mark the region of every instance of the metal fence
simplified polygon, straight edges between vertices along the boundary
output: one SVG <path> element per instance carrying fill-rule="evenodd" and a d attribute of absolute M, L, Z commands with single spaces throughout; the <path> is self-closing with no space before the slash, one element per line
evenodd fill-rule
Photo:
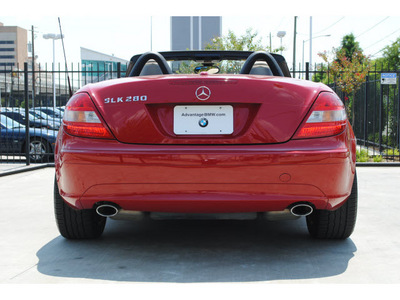
<path fill-rule="evenodd" d="M 28 165 L 32 163 L 51 162 L 53 158 L 55 136 L 60 125 L 64 107 L 69 98 L 68 78 L 66 71 L 59 65 L 54 72 L 52 66 L 36 66 L 33 71 L 26 63 L 23 70 L 16 70 L 0 69 L 0 92 L 2 124 L 7 122 L 7 126 L 2 126 L 0 144 L 0 162 L 22 162 Z M 366 80 L 358 91 L 351 95 L 344 94 L 336 84 L 334 78 L 326 83 L 339 95 L 346 105 L 347 113 L 357 138 L 357 161 L 399 161 L 400 135 L 400 108 L 399 83 L 386 85 L 381 83 L 382 72 L 396 74 L 398 79 L 400 70 L 383 70 L 375 66 L 368 73 Z M 83 68 L 78 64 L 67 67 L 73 93 L 85 84 L 126 76 L 118 63 L 116 71 L 109 67 L 96 67 L 94 72 L 88 68 Z M 311 72 L 307 66 L 305 71 L 298 71 L 293 73 L 293 77 L 316 81 L 321 81 L 326 73 L 322 68 L 315 68 Z"/>
<path fill-rule="evenodd" d="M 393 68 L 385 68 L 380 65 L 373 65 L 368 72 L 365 81 L 357 91 L 349 95 L 343 92 L 336 83 L 336 78 L 329 76 L 329 68 L 315 66 L 313 71 L 310 71 L 307 64 L 305 72 L 296 72 L 292 75 L 297 78 L 306 78 L 307 80 L 322 81 L 329 86 L 337 93 L 344 103 L 347 111 L 348 118 L 352 126 L 357 139 L 357 158 L 359 162 L 398 162 L 400 158 L 399 150 L 400 146 L 400 110 L 399 77 L 400 70 Z M 384 75 L 391 74 L 394 80 L 388 82 L 382 79 Z"/>
<path fill-rule="evenodd" d="M 21 162 L 25 164 L 51 162 L 53 158 L 55 139 L 60 126 L 64 107 L 70 96 L 68 80 L 73 93 L 85 84 L 116 78 L 124 77 L 125 73 L 121 69 L 121 63 L 117 64 L 116 71 L 106 63 L 102 66 L 97 66 L 90 68 L 72 64 L 68 68 L 68 73 L 64 66 L 59 65 L 55 67 L 46 65 L 42 66 L 38 65 L 33 68 L 25 62 L 23 70 L 5 68 L 0 68 L 0 108 L 1 125 L 0 148 L 0 163 L 10 163 Z"/>

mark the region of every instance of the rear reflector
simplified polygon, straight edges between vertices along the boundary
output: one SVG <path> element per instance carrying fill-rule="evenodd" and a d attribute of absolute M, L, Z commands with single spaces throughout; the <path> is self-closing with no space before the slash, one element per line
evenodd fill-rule
<path fill-rule="evenodd" d="M 312 108 L 312 110 L 307 119 L 302 125 L 295 135 L 293 139 L 300 139 L 331 136 L 339 134 L 344 131 L 347 122 L 347 118 L 344 106 L 342 102 L 335 93 L 323 92 L 318 97 Z"/>
<path fill-rule="evenodd" d="M 115 139 L 110 132 L 103 123 L 100 118 L 96 111 L 93 103 L 88 95 L 84 93 L 79 94 L 75 94 L 68 102 L 66 106 L 63 118 L 63 127 L 65 131 L 69 134 L 76 136 L 94 138 L 111 139 Z"/>

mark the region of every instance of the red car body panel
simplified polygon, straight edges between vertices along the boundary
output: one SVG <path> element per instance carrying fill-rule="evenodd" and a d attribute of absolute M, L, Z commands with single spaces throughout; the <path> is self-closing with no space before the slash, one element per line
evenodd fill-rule
<path fill-rule="evenodd" d="M 324 90 L 331 91 L 328 87 L 321 84 L 314 84 L 310 82 L 292 79 L 275 77 L 245 76 L 176 75 L 172 76 L 152 76 L 114 80 L 94 86 L 88 86 L 81 91 L 87 92 L 95 103 L 101 115 L 117 139 L 122 143 L 151 144 L 251 144 L 279 143 L 288 141 L 293 135 L 319 93 Z M 198 136 L 178 136 L 173 133 L 173 108 L 177 105 L 189 105 L 207 105 L 232 105 L 234 109 L 234 133 L 228 137 L 216 135 L 211 137 L 202 138 Z M 200 86 L 210 87 L 211 95 L 207 101 L 201 101 L 195 97 L 195 90 Z M 139 100 L 145 96 L 147 101 Z"/>
<path fill-rule="evenodd" d="M 321 92 L 332 92 L 329 88 L 321 84 L 281 77 L 244 75 L 228 76 L 170 75 L 129 78 L 109 81 L 84 87 L 79 93 L 88 93 L 99 114 L 114 136 L 115 140 L 84 138 L 70 135 L 60 128 L 55 152 L 56 176 L 60 194 L 69 205 L 77 209 L 87 209 L 95 207 L 99 202 L 111 202 L 126 210 L 157 212 L 217 213 L 281 211 L 298 202 L 310 203 L 317 209 L 334 210 L 341 206 L 350 195 L 355 169 L 355 138 L 349 123 L 341 134 L 327 137 L 307 139 L 292 139 L 296 132 L 308 115 L 313 104 Z M 175 135 L 173 129 L 173 108 L 177 105 L 228 105 L 234 108 L 234 129 L 231 135 Z M 211 91 L 211 97 L 204 102 L 196 98 L 195 91 L 199 86 L 207 86 Z"/>

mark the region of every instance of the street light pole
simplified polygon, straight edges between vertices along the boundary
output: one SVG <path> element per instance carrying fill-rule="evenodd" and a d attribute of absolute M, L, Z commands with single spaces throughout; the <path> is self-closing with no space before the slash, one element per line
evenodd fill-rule
<path fill-rule="evenodd" d="M 52 73 L 53 91 L 53 108 L 55 112 L 56 102 L 56 95 L 55 78 L 55 46 L 55 39 L 53 39 L 53 56 Z"/>
<path fill-rule="evenodd" d="M 45 39 L 52 39 L 53 41 L 53 57 L 52 72 L 53 90 L 53 108 L 55 112 L 56 106 L 56 96 L 55 77 L 55 40 L 60 39 L 64 37 L 59 34 L 54 34 L 50 33 L 48 34 L 44 34 L 43 37 Z"/>
<path fill-rule="evenodd" d="M 282 54 L 282 38 L 286 35 L 286 31 L 279 31 L 277 34 L 277 35 L 280 39 L 281 43 L 281 56 Z"/>
<path fill-rule="evenodd" d="M 152 44 L 153 40 L 152 42 L 153 36 L 153 24 L 152 15 L 150 18 L 150 51 L 152 51 Z"/>
<path fill-rule="evenodd" d="M 310 41 L 308 40 L 303 40 L 302 58 L 302 71 L 304 71 L 304 48 L 305 42 Z M 322 35 L 311 38 L 314 39 L 322 37 L 328 37 L 332 35 L 329 34 L 327 35 Z M 311 56 L 310 59 L 311 61 Z"/>
<path fill-rule="evenodd" d="M 310 57 L 309 58 L 310 67 L 312 70 L 312 38 L 313 40 L 312 33 L 312 15 L 310 18 L 310 31 L 309 46 L 310 44 L 309 49 L 310 47 L 309 52 Z"/>
<path fill-rule="evenodd" d="M 296 42 L 297 26 L 297 16 L 295 16 L 294 19 L 294 34 L 293 51 L 293 76 L 295 76 L 296 62 Z"/>

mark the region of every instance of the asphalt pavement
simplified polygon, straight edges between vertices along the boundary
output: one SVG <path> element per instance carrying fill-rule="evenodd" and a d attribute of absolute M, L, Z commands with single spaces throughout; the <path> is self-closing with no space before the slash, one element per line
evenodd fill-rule
<path fill-rule="evenodd" d="M 304 218 L 292 221 L 236 220 L 148 220 L 122 221 L 108 220 L 103 236 L 97 240 L 77 241 L 67 240 L 60 236 L 55 223 L 53 211 L 53 191 L 54 167 L 41 169 L 0 177 L 0 200 L 2 204 L 0 219 L 0 284 L 51 284 L 55 283 L 104 284 L 129 283 L 141 287 L 161 290 L 173 287 L 228 287 L 232 292 L 236 287 L 257 289 L 276 284 L 388 284 L 400 285 L 400 242 L 399 238 L 400 220 L 400 167 L 357 167 L 359 190 L 359 207 L 356 229 L 349 239 L 342 241 L 332 241 L 316 240 L 309 237 Z"/>

